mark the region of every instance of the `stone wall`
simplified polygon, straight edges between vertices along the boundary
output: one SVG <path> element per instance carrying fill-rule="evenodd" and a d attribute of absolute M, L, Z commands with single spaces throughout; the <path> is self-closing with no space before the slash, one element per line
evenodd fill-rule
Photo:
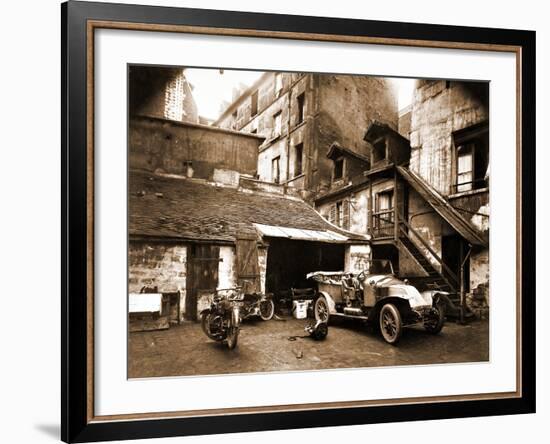
<path fill-rule="evenodd" d="M 374 77 L 351 75 L 317 75 L 319 87 L 319 109 L 320 117 L 318 130 L 322 133 L 330 133 L 330 144 L 324 147 L 326 153 L 332 142 L 336 142 L 360 154 L 367 156 L 369 152 L 369 148 L 363 138 L 370 123 L 375 120 L 388 124 L 392 128 L 397 130 L 398 122 L 397 95 L 392 85 L 387 79 Z"/>
<path fill-rule="evenodd" d="M 163 243 L 132 241 L 129 246 L 129 293 L 140 293 L 141 287 L 157 287 L 158 293 L 167 293 L 180 292 L 180 320 L 184 318 L 185 310 L 186 282 L 187 270 L 187 246 L 183 244 L 178 245 Z M 218 267 L 218 281 L 217 288 L 222 289 L 237 286 L 237 273 L 235 247 L 226 245 L 219 248 L 220 261 Z M 261 291 L 265 293 L 266 269 L 268 248 L 260 247 L 258 251 Z M 197 304 L 197 313 L 210 306 L 212 294 L 206 293 L 198 297 Z"/>
<path fill-rule="evenodd" d="M 140 293 L 142 287 L 157 287 L 159 293 L 165 293 L 180 292 L 180 320 L 183 314 L 185 306 L 187 260 L 187 248 L 185 244 L 174 244 L 147 242 L 138 242 L 132 241 L 129 243 L 128 258 L 128 277 L 129 293 Z"/>
<path fill-rule="evenodd" d="M 450 197 L 449 201 L 461 214 L 466 219 L 472 223 L 480 232 L 488 232 L 489 228 L 490 205 L 489 202 L 489 191 L 486 189 L 482 189 L 460 194 L 456 196 Z"/>
<path fill-rule="evenodd" d="M 330 213 L 333 206 L 340 201 L 344 201 L 349 203 L 349 226 L 348 230 L 360 234 L 368 234 L 369 206 L 369 192 L 368 188 L 361 188 L 345 194 L 335 196 L 328 200 L 324 200 L 320 203 L 316 204 L 316 209 L 325 220 L 330 220 Z"/>
<path fill-rule="evenodd" d="M 452 179 L 452 166 L 453 132 L 488 120 L 489 116 L 488 97 L 488 84 L 475 82 L 459 82 L 438 80 L 436 81 L 419 81 L 413 97 L 412 107 L 410 141 L 412 150 L 411 155 L 410 168 L 426 180 L 442 194 L 447 195 L 451 193 Z"/>
<path fill-rule="evenodd" d="M 262 293 L 266 293 L 266 279 L 267 265 L 268 247 L 262 247 L 258 249 L 258 257 L 260 276 L 260 289 Z"/>
<path fill-rule="evenodd" d="M 481 285 L 488 285 L 489 283 L 490 272 L 489 265 L 489 249 L 479 249 L 472 252 L 470 259 L 470 287 L 472 291 L 479 287 Z M 487 303 L 489 299 L 487 294 Z"/>
<path fill-rule="evenodd" d="M 372 257 L 372 253 L 371 246 L 366 244 L 359 245 L 347 245 L 345 251 L 345 271 L 356 273 L 367 270 L 368 268 L 368 264 Z"/>
<path fill-rule="evenodd" d="M 333 162 L 325 156 L 334 141 L 368 158 L 370 154 L 369 145 L 363 139 L 368 126 L 374 119 L 387 124 L 393 129 L 397 129 L 398 120 L 397 97 L 392 87 L 386 79 L 362 76 L 330 75 L 317 75 L 318 97 L 314 133 L 315 152 L 310 154 L 313 165 L 312 169 L 311 188 L 316 192 L 330 187 L 333 166 Z"/>
<path fill-rule="evenodd" d="M 404 138 L 410 139 L 411 125 L 412 106 L 410 105 L 399 111 L 398 126 L 398 131 Z"/>
<path fill-rule="evenodd" d="M 191 87 L 187 81 L 183 69 L 140 66 L 129 66 L 129 85 L 130 115 L 137 115 L 163 118 L 183 122 L 199 123 L 198 109 L 192 93 Z"/>
<path fill-rule="evenodd" d="M 258 176 L 261 181 L 273 182 L 275 180 L 272 176 L 272 163 L 274 158 L 279 157 L 279 183 L 285 183 L 288 179 L 288 172 L 286 167 L 289 160 L 287 154 L 287 142 L 286 137 L 277 140 L 271 144 L 261 149 L 258 155 Z"/>

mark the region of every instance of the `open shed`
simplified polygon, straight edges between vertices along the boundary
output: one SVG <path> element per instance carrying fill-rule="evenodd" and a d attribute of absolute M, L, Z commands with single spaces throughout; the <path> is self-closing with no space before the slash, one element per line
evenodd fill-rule
<path fill-rule="evenodd" d="M 131 171 L 129 185 L 129 292 L 139 292 L 143 286 L 154 287 L 161 293 L 178 291 L 181 296 L 179 317 L 195 320 L 201 309 L 206 307 L 215 289 L 243 285 L 248 292 L 277 292 L 305 285 L 305 275 L 311 271 L 328 270 L 356 269 L 371 255 L 368 237 L 345 231 L 323 219 L 313 208 L 300 199 L 280 192 L 267 192 L 248 187 L 242 179 L 238 185 L 227 185 L 201 180 L 154 174 L 142 171 Z"/>

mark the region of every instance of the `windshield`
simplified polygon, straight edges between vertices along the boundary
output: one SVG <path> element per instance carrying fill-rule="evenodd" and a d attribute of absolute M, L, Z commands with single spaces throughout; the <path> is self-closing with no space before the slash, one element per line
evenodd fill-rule
<path fill-rule="evenodd" d="M 393 269 L 392 264 L 390 260 L 382 259 L 376 259 L 369 262 L 368 274 L 393 274 Z"/>

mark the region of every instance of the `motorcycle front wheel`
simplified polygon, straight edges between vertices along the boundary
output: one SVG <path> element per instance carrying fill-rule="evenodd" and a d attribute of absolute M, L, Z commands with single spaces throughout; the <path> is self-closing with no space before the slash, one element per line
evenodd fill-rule
<path fill-rule="evenodd" d="M 213 335 L 210 330 L 210 321 L 211 313 L 208 309 L 207 311 L 203 312 L 201 316 L 201 326 L 203 331 L 208 337 L 209 338 L 213 340 L 219 340 L 219 338 L 217 335 Z"/>
<path fill-rule="evenodd" d="M 229 349 L 233 349 L 235 348 L 237 344 L 239 331 L 239 327 L 234 327 L 232 326 L 228 328 L 227 335 L 227 344 Z"/>

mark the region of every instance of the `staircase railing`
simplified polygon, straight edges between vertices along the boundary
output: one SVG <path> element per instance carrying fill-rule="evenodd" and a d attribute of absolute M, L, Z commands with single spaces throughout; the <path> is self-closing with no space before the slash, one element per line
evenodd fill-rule
<path fill-rule="evenodd" d="M 451 282 L 450 283 L 456 290 L 459 286 L 459 280 L 455 273 L 445 264 L 441 258 L 431 247 L 418 232 L 403 219 L 398 217 L 399 230 L 403 233 L 410 239 L 410 233 L 414 234 L 414 235 L 426 249 L 440 266 L 447 276 L 443 277 L 450 277 Z"/>
<path fill-rule="evenodd" d="M 374 238 L 381 238 L 394 237 L 394 215 L 395 211 L 392 209 L 388 210 L 385 210 L 373 213 L 372 216 L 372 222 L 371 233 Z"/>

